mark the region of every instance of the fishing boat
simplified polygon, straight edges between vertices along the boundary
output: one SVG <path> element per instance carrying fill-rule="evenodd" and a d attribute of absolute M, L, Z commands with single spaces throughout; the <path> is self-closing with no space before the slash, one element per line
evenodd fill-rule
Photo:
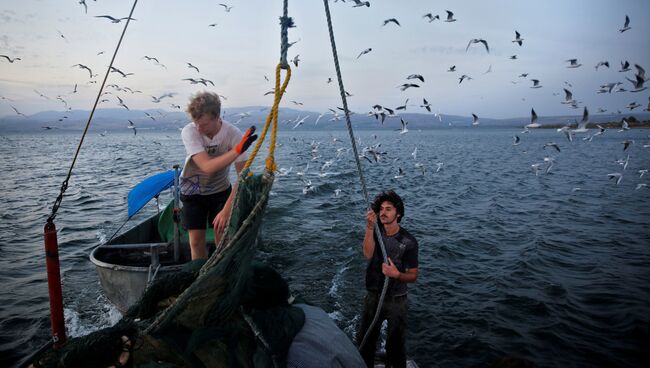
<path fill-rule="evenodd" d="M 146 219 L 130 229 L 95 248 L 90 255 L 90 260 L 95 265 L 105 297 L 122 313 L 137 302 L 145 290 L 157 277 L 178 271 L 191 259 L 186 232 L 179 226 L 178 215 L 179 204 L 178 193 L 178 168 L 150 176 L 139 183 L 128 193 L 128 221 L 154 198 L 158 199 L 160 194 L 167 189 L 172 189 L 174 199 L 161 211 Z M 208 231 L 206 237 L 210 242 L 214 239 L 213 231 Z"/>

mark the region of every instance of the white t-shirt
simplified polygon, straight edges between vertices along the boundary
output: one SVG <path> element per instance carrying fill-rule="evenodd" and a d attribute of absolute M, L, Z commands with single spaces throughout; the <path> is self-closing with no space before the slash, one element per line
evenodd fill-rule
<path fill-rule="evenodd" d="M 192 159 L 192 156 L 203 151 L 207 152 L 210 157 L 214 157 L 222 155 L 232 149 L 241 141 L 243 134 L 239 129 L 226 121 L 222 120 L 221 127 L 215 136 L 211 139 L 207 136 L 199 132 L 194 122 L 187 124 L 183 129 L 181 133 L 187 156 L 180 180 L 181 193 L 185 195 L 208 195 L 224 191 L 231 185 L 228 177 L 229 173 L 230 165 L 212 175 L 208 175 L 199 168 Z M 244 162 L 248 157 L 246 153 L 243 153 L 236 158 L 235 162 Z"/>

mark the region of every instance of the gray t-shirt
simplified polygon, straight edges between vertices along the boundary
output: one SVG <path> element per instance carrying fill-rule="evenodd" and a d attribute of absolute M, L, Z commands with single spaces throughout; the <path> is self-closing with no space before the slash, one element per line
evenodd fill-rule
<path fill-rule="evenodd" d="M 228 177 L 229 173 L 230 165 L 213 175 L 209 175 L 198 168 L 191 156 L 203 151 L 207 152 L 210 157 L 214 157 L 219 156 L 229 151 L 239 143 L 243 136 L 243 134 L 238 128 L 227 122 L 222 120 L 222 126 L 215 136 L 211 139 L 199 132 L 194 122 L 187 124 L 183 129 L 181 134 L 184 146 L 187 154 L 185 164 L 180 179 L 181 193 L 185 195 L 207 195 L 222 192 L 229 188 L 230 182 Z M 241 162 L 247 160 L 247 154 L 243 153 L 236 158 L 235 162 Z"/>
<path fill-rule="evenodd" d="M 415 238 L 405 229 L 402 226 L 397 233 L 391 236 L 386 236 L 382 226 L 381 232 L 387 255 L 395 265 L 400 272 L 406 272 L 406 270 L 418 267 L 418 244 Z M 375 234 L 375 250 L 372 257 L 369 261 L 366 271 L 366 289 L 369 291 L 380 292 L 382 288 L 385 276 L 382 272 L 383 255 Z M 387 296 L 399 296 L 407 294 L 407 284 L 395 279 L 391 279 L 391 283 L 387 292 Z"/>

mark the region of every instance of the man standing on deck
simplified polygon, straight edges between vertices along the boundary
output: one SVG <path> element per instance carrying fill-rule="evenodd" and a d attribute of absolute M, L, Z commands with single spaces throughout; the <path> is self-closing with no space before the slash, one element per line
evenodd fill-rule
<path fill-rule="evenodd" d="M 181 135 L 187 155 L 180 180 L 183 221 L 184 228 L 188 230 L 192 260 L 207 258 L 208 252 L 206 245 L 206 229 L 209 223 L 214 227 L 215 242 L 219 241 L 227 224 L 232 209 L 235 190 L 232 190 L 228 176 L 231 163 L 235 163 L 237 174 L 243 169 L 247 156 L 244 152 L 257 137 L 254 126 L 248 129 L 244 135 L 237 127 L 221 119 L 221 103 L 218 94 L 206 92 L 199 92 L 191 98 L 186 110 L 193 120 L 183 128 Z"/>
<path fill-rule="evenodd" d="M 366 284 L 367 294 L 365 298 L 361 324 L 357 337 L 357 344 L 361 345 L 364 337 L 371 324 L 376 312 L 385 277 L 389 277 L 387 292 L 377 321 L 360 350 L 367 367 L 374 367 L 375 349 L 383 320 L 388 320 L 388 325 L 386 347 L 386 367 L 402 368 L 406 366 L 405 336 L 407 312 L 407 283 L 412 283 L 417 280 L 418 268 L 418 244 L 415 238 L 405 229 L 398 225 L 404 215 L 404 205 L 400 196 L 391 190 L 377 195 L 367 214 L 367 222 L 363 246 L 363 255 L 369 260 L 366 272 Z M 383 263 L 383 255 L 373 230 L 378 216 L 380 221 L 379 226 L 389 263 Z"/>

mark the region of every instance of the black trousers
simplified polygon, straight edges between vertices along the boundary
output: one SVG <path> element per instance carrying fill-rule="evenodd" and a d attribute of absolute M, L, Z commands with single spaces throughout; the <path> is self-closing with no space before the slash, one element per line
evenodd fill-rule
<path fill-rule="evenodd" d="M 374 361 L 377 342 L 383 320 L 387 320 L 388 324 L 387 328 L 386 355 L 386 367 L 403 368 L 406 366 L 406 354 L 405 343 L 406 321 L 408 307 L 407 304 L 407 295 L 394 297 L 386 296 L 377 322 L 360 352 L 368 368 L 374 367 Z M 361 327 L 358 332 L 357 337 L 357 344 L 360 345 L 374 317 L 379 299 L 379 293 L 368 291 L 364 301 L 364 309 L 361 322 Z"/>

